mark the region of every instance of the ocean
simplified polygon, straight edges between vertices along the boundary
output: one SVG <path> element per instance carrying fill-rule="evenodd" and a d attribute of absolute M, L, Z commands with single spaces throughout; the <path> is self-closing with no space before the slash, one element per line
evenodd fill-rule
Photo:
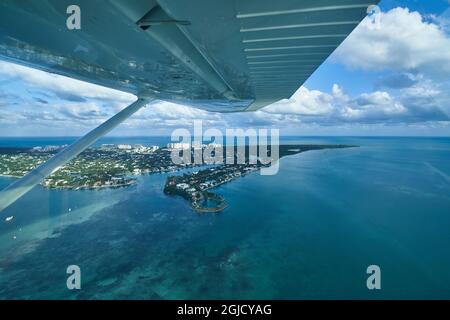
<path fill-rule="evenodd" d="M 325 143 L 358 145 L 358 148 L 310 151 L 281 159 L 279 173 L 274 176 L 262 176 L 256 172 L 217 188 L 215 192 L 225 197 L 228 206 L 222 213 L 201 215 L 194 212 L 184 199 L 164 195 L 163 188 L 167 176 L 175 173 L 140 176 L 137 184 L 127 188 L 95 191 L 48 190 L 39 186 L 0 214 L 0 299 L 349 299 L 450 299 L 450 138 L 346 137 L 283 137 L 282 143 L 320 144 Z M 74 138 L 0 138 L 0 146 L 26 147 L 70 143 Z M 165 145 L 170 139 L 166 137 L 103 138 L 99 143 L 137 143 Z M 381 269 L 381 290 L 367 290 L 367 268 L 375 264 Z M 67 290 L 68 265 L 78 265 L 81 270 L 81 290 Z M 13 179 L 0 176 L 0 189 L 6 187 Z M 4 222 L 7 216 L 15 216 L 9 224 Z"/>

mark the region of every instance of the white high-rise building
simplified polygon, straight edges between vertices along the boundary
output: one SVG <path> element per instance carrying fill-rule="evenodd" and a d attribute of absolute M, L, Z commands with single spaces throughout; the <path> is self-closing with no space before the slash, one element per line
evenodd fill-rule
<path fill-rule="evenodd" d="M 167 143 L 167 148 L 170 149 L 190 149 L 191 147 L 192 146 L 188 143 L 169 143 L 168 145 Z"/>

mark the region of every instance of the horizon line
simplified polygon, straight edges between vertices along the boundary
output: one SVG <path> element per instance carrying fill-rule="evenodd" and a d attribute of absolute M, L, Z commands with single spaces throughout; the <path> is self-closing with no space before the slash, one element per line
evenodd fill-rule
<path fill-rule="evenodd" d="M 443 135 L 391 135 L 383 135 L 376 134 L 372 135 L 280 135 L 280 137 L 318 137 L 316 138 L 325 137 L 341 137 L 345 138 L 346 137 L 351 138 L 358 137 L 362 138 L 367 137 L 384 137 L 388 138 L 393 137 L 418 138 L 450 138 L 449 136 Z M 83 137 L 82 135 L 76 136 L 29 136 L 26 135 L 22 136 L 0 136 L 0 139 L 23 138 L 37 138 L 35 139 L 44 138 L 79 138 Z M 111 138 L 154 138 L 159 137 L 170 138 L 172 135 L 126 135 L 124 136 L 105 136 L 99 139 L 99 140 Z"/>

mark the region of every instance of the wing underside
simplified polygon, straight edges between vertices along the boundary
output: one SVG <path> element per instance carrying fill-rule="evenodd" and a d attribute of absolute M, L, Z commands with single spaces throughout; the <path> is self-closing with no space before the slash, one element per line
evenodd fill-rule
<path fill-rule="evenodd" d="M 221 112 L 250 111 L 291 96 L 342 42 L 366 15 L 369 6 L 376 4 L 379 0 L 269 0 L 192 0 L 188 1 L 168 0 L 78 0 L 77 4 L 81 10 L 81 30 L 70 30 L 66 27 L 67 7 L 73 4 L 71 0 L 0 0 L 0 58 L 43 70 L 139 95 L 151 94 L 159 99 L 191 105 L 208 110 Z"/>

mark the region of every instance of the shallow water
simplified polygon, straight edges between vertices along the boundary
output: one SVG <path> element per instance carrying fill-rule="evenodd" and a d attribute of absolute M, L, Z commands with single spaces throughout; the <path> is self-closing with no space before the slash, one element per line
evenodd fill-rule
<path fill-rule="evenodd" d="M 213 191 L 225 197 L 228 207 L 221 214 L 197 215 L 183 199 L 165 196 L 162 191 L 167 174 L 140 177 L 137 185 L 124 189 L 90 191 L 46 190 L 38 187 L 0 215 L 0 298 L 75 299 L 96 298 L 157 299 L 256 298 L 298 299 L 305 298 L 450 298 L 450 184 L 450 139 L 435 138 L 290 138 L 283 140 L 290 143 L 334 143 L 357 144 L 361 148 L 313 151 L 283 158 L 277 176 L 264 176 L 254 173 L 217 188 Z M 366 288 L 366 267 L 372 264 L 380 265 L 382 274 L 382 290 L 373 292 Z M 66 288 L 66 267 L 75 264 L 82 269 L 82 290 L 74 292 Z M 156 138 L 136 138 L 129 143 L 156 143 Z M 37 145 L 27 140 L 18 139 L 1 143 Z M 5 187 L 12 179 L 0 178 L 0 188 Z M 13 223 L 4 223 L 4 217 L 15 215 Z M 40 144 L 52 144 L 50 140 L 43 139 Z M 103 143 L 127 142 L 117 139 Z"/>

